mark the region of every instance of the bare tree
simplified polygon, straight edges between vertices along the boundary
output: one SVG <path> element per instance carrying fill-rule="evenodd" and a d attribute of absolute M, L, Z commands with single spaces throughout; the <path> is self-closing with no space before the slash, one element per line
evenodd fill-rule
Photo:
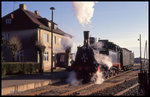
<path fill-rule="evenodd" d="M 46 48 L 41 41 L 36 41 L 36 44 L 35 45 L 38 52 L 39 50 L 40 62 L 40 73 L 43 73 L 43 68 L 42 70 L 43 64 L 43 59 L 45 48 Z"/>
<path fill-rule="evenodd" d="M 6 42 L 5 37 L 4 39 L 4 34 L 2 34 L 1 46 L 3 46 Z"/>
<path fill-rule="evenodd" d="M 21 49 L 22 47 L 22 45 L 19 38 L 16 36 L 12 36 L 9 41 L 8 44 L 8 46 L 11 50 L 13 57 L 13 61 L 15 61 L 17 56 L 17 55 Z"/>
<path fill-rule="evenodd" d="M 1 45 L 2 48 L 6 43 L 6 41 L 4 37 L 4 34 L 2 34 Z M 1 52 L 1 59 L 3 63 L 4 60 L 3 53 L 3 49 Z"/>

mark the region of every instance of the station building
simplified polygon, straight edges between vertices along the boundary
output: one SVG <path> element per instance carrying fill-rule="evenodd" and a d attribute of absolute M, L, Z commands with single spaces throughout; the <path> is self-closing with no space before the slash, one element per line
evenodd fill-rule
<path fill-rule="evenodd" d="M 47 19 L 40 16 L 40 12 L 37 10 L 34 11 L 36 12 L 32 12 L 28 10 L 27 11 L 27 7 L 25 4 L 21 4 L 20 3 L 19 8 L 8 14 L 3 17 L 2 18 L 2 34 L 3 34 L 6 41 L 9 41 L 10 37 L 15 36 L 17 36 L 21 42 L 22 46 L 22 48 L 20 52 L 18 52 L 17 59 L 16 61 L 21 62 L 39 62 L 40 58 L 39 57 L 39 53 L 36 49 L 35 45 L 36 41 L 40 41 L 44 44 L 46 48 L 45 49 L 43 63 L 44 66 L 43 67 L 44 71 L 50 70 L 51 68 L 51 25 L 52 21 Z M 65 51 L 66 50 L 62 49 L 61 40 L 64 38 L 72 38 L 72 35 L 69 34 L 61 30 L 56 23 L 54 23 L 53 38 L 53 51 L 54 55 L 53 56 L 59 55 L 59 57 L 55 58 L 54 62 L 55 64 L 54 66 L 62 64 L 65 64 Z M 3 57 L 4 55 L 4 60 L 8 62 L 12 62 L 12 55 L 10 49 L 9 49 L 5 46 L 6 47 L 2 47 Z M 55 63 L 57 60 L 57 64 Z M 58 62 L 59 60 L 60 64 Z"/>

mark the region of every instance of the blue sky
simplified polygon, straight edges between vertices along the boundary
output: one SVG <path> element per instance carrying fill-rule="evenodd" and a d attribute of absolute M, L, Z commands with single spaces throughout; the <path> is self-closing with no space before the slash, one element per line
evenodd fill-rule
<path fill-rule="evenodd" d="M 75 46 L 82 45 L 83 43 L 83 31 L 85 30 L 89 30 L 90 32 L 90 36 L 92 36 L 103 39 L 108 39 L 122 47 L 127 48 L 133 51 L 135 55 L 135 57 L 139 57 L 139 41 L 136 40 L 139 38 L 139 34 L 141 34 L 142 38 L 142 57 L 144 54 L 144 45 L 146 40 L 149 40 L 148 33 L 149 33 L 148 24 L 148 2 L 97 2 L 94 7 L 94 12 L 93 17 L 92 17 L 90 26 L 86 27 L 82 27 L 82 26 L 79 22 L 75 16 L 75 14 L 72 6 L 72 2 L 60 2 L 56 1 L 52 2 L 23 2 L 9 2 L 11 1 L 4 2 L 3 0 L 1 7 L 1 18 L 14 10 L 12 9 L 16 10 L 20 6 L 18 5 L 23 3 L 27 5 L 27 10 L 34 12 L 35 10 L 39 10 L 39 12 L 40 16 L 45 17 L 48 19 L 51 19 L 51 12 L 50 7 L 55 7 L 54 14 L 54 22 L 56 22 L 57 23 L 59 28 L 68 33 L 74 36 L 73 41 L 74 39 Z"/>

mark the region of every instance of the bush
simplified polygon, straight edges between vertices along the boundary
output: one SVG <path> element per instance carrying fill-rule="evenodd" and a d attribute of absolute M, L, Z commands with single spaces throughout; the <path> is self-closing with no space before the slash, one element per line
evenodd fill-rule
<path fill-rule="evenodd" d="M 6 65 L 2 65 L 2 69 L 1 72 L 2 76 L 5 76 L 6 74 Z"/>
<path fill-rule="evenodd" d="M 8 75 L 21 74 L 29 74 L 38 73 L 39 72 L 39 68 L 40 68 L 39 64 L 35 62 L 2 62 L 2 76 Z"/>

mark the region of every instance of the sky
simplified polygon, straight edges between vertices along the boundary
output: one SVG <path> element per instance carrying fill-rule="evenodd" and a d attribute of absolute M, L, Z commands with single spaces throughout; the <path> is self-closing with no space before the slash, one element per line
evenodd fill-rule
<path fill-rule="evenodd" d="M 18 1 L 13 2 L 7 1 L 3 2 L 1 2 L 1 17 L 2 17 L 6 15 L 19 8 L 19 4 L 26 4 L 27 6 L 27 10 L 33 12 L 38 9 L 40 16 L 44 17 L 48 19 L 51 19 L 51 12 L 50 7 L 55 7 L 53 21 L 58 24 L 58 27 L 65 32 L 70 34 L 73 35 L 73 43 L 74 41 L 73 49 L 76 49 L 77 46 L 82 45 L 83 45 L 83 31 L 90 31 L 90 36 L 95 37 L 98 39 L 107 39 L 112 42 L 113 42 L 121 47 L 126 48 L 133 51 L 135 56 L 135 57 L 139 57 L 140 53 L 139 48 L 139 44 L 140 46 L 138 39 L 140 34 L 141 34 L 142 46 L 142 57 L 144 57 L 144 53 L 145 41 L 147 40 L 149 45 L 149 39 L 148 34 L 149 36 L 148 22 L 149 18 L 148 17 L 148 2 L 144 1 L 145 2 L 107 2 L 96 2 L 94 6 L 93 5 L 94 10 L 93 15 L 91 19 L 91 22 L 86 26 L 84 28 L 78 20 L 75 14 L 75 10 L 73 8 L 73 3 L 71 2 L 61 2 L 55 1 L 47 2 L 49 1 L 37 2 L 34 1 L 30 2 L 16 2 Z"/>

